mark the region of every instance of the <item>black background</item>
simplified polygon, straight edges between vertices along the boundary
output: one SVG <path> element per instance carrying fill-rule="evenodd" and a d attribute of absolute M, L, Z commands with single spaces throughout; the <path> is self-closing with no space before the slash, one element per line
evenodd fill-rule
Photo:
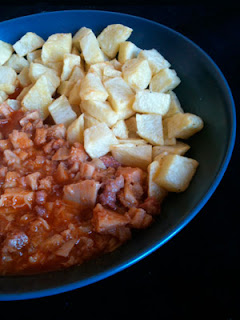
<path fill-rule="evenodd" d="M 239 134 L 237 134 L 235 148 L 228 169 L 215 193 L 194 220 L 171 240 L 148 257 L 127 269 L 106 279 L 83 288 L 53 296 L 31 300 L 7 302 L 0 302 L 0 318 L 12 316 L 17 312 L 18 319 L 30 319 L 49 316 L 54 319 L 95 317 L 106 318 L 137 318 L 141 316 L 151 319 L 222 319 L 231 320 L 240 319 L 240 268 L 239 205 L 239 163 L 240 159 Z M 150 19 L 159 22 L 180 32 L 195 42 L 210 55 L 221 69 L 231 87 L 239 120 L 240 76 L 240 5 L 227 1 L 210 5 L 210 1 L 203 4 L 193 3 L 179 3 L 172 1 L 159 1 L 157 5 L 147 1 L 125 1 L 103 2 L 99 3 L 87 1 L 42 1 L 35 3 L 29 1 L 15 2 L 10 0 L 0 5 L 0 21 L 24 15 L 46 11 L 77 9 L 95 9 L 127 13 Z"/>

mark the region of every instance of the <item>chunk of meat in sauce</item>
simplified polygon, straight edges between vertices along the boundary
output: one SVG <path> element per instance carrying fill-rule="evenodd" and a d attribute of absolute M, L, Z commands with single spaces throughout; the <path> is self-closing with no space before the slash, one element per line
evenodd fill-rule
<path fill-rule="evenodd" d="M 128 208 L 134 207 L 138 206 L 140 200 L 144 193 L 143 187 L 145 176 L 144 172 L 140 169 L 139 168 L 123 167 L 119 167 L 117 170 L 116 174 L 117 176 L 121 175 L 123 176 L 125 181 L 124 188 L 118 195 L 118 198 L 123 205 Z"/>
<path fill-rule="evenodd" d="M 64 194 L 63 199 L 67 201 L 73 202 L 79 204 L 81 207 L 86 208 L 92 208 L 95 206 L 98 192 L 100 185 L 101 184 L 93 180 L 85 180 L 78 183 L 65 186 L 64 185 L 63 192 Z"/>
<path fill-rule="evenodd" d="M 150 227 L 148 226 L 152 223 L 153 219 L 151 215 L 147 214 L 145 210 L 141 208 L 130 208 L 126 215 L 130 218 L 130 222 L 129 225 L 130 227 L 140 229 Z"/>
<path fill-rule="evenodd" d="M 25 189 L 16 187 L 18 188 L 11 188 L 5 189 L 5 192 L 1 195 L 0 200 L 0 207 L 12 207 L 16 209 L 19 208 L 32 208 L 33 204 L 34 196 L 34 192 L 26 190 Z"/>
<path fill-rule="evenodd" d="M 161 204 L 156 198 L 152 197 L 149 197 L 145 199 L 144 202 L 139 205 L 139 207 L 145 210 L 148 214 L 152 215 L 156 215 L 160 214 L 161 210 Z"/>
<path fill-rule="evenodd" d="M 17 130 L 13 130 L 13 131 L 10 135 L 9 133 L 9 138 L 15 150 L 16 149 L 25 149 L 29 148 L 33 146 L 33 142 L 28 136 L 25 132 L 21 132 Z"/>
<path fill-rule="evenodd" d="M 26 182 L 27 186 L 29 186 L 31 190 L 35 190 L 34 191 L 38 189 L 38 181 L 41 176 L 41 173 L 39 172 L 35 172 L 26 176 Z"/>
<path fill-rule="evenodd" d="M 99 198 L 100 203 L 105 206 L 106 205 L 113 209 L 115 209 L 117 208 L 116 203 L 116 196 L 117 192 L 124 187 L 124 179 L 122 175 L 121 175 L 114 179 L 107 179 L 106 183 L 105 181 L 104 184 L 103 191 Z"/>
<path fill-rule="evenodd" d="M 13 232 L 9 232 L 7 236 L 3 243 L 2 253 L 14 253 L 20 250 L 25 246 L 27 245 L 28 241 L 29 240 L 27 235 L 24 232 L 20 231 L 17 231 Z"/>
<path fill-rule="evenodd" d="M 106 232 L 110 230 L 114 229 L 118 227 L 125 226 L 130 220 L 128 216 L 127 215 L 123 215 L 111 210 L 105 209 L 102 205 L 98 203 L 94 209 L 93 212 L 93 216 L 92 221 L 94 228 L 95 231 L 100 232 Z"/>
<path fill-rule="evenodd" d="M 0 119 L 3 119 L 9 117 L 14 111 L 6 102 L 2 102 L 4 103 L 0 104 Z"/>

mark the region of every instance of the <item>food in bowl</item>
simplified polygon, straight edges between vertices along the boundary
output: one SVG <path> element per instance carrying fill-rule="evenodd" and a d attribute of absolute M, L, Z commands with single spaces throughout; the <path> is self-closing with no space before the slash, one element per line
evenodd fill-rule
<path fill-rule="evenodd" d="M 196 115 L 184 112 L 174 90 L 181 81 L 168 62 L 156 49 L 142 50 L 128 40 L 133 30 L 120 24 L 108 25 L 97 38 L 91 29 L 83 27 L 73 36 L 69 33 L 53 34 L 45 41 L 35 33 L 29 32 L 13 45 L 0 41 L 0 155 L 0 259 L 0 274 L 34 273 L 66 268 L 115 249 L 131 238 L 132 229 L 141 229 L 150 226 L 155 216 L 160 213 L 162 202 L 169 192 L 182 192 L 187 189 L 199 163 L 195 160 L 185 156 L 190 146 L 183 141 L 203 128 L 203 120 Z"/>

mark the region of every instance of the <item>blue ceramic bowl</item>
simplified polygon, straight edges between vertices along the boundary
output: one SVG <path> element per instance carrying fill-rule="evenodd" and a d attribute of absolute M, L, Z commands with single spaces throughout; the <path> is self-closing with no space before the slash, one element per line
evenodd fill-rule
<path fill-rule="evenodd" d="M 228 84 L 220 70 L 207 54 L 191 41 L 182 35 L 160 24 L 141 18 L 118 13 L 95 11 L 63 11 L 57 12 L 44 13 L 23 17 L 0 23 L 0 39 L 12 43 L 16 41 L 24 34 L 29 31 L 35 32 L 46 39 L 50 34 L 62 32 L 70 32 L 74 33 L 82 26 L 90 27 L 97 34 L 105 27 L 110 24 L 119 23 L 129 26 L 134 30 L 130 38 L 138 47 L 147 49 L 156 48 L 171 62 L 172 66 L 177 72 L 182 81 L 176 92 L 185 111 L 197 114 L 204 120 L 205 126 L 203 130 L 188 141 L 192 147 L 188 155 L 199 161 L 200 165 L 189 189 L 181 194 L 169 196 L 157 221 L 148 229 L 134 235 L 132 240 L 115 251 L 96 260 L 66 270 L 37 275 L 11 277 L 0 277 L 0 300 L 8 300 L 34 298 L 55 294 L 82 287 L 105 278 L 126 268 L 157 249 L 184 227 L 203 207 L 215 190 L 223 176 L 229 162 L 235 141 L 236 121 L 234 103 Z"/>

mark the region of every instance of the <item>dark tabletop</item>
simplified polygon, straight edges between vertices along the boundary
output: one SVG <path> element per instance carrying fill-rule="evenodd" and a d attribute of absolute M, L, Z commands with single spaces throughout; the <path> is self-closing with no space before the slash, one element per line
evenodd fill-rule
<path fill-rule="evenodd" d="M 3 319 L 5 310 L 9 314 L 17 312 L 19 319 L 29 319 L 34 317 L 51 315 L 52 319 L 76 317 L 80 319 L 87 316 L 104 318 L 109 315 L 113 318 L 124 316 L 126 318 L 143 316 L 152 319 L 240 319 L 240 275 L 240 270 L 239 203 L 239 193 L 240 139 L 237 133 L 235 149 L 227 170 L 219 186 L 209 201 L 196 217 L 179 233 L 163 246 L 149 256 L 127 269 L 104 280 L 80 289 L 49 297 L 24 301 L 4 302 L 0 303 L 0 318 Z M 147 1 L 143 2 L 122 1 L 119 5 L 112 5 L 110 1 L 104 5 L 93 4 L 89 1 L 41 1 L 34 4 L 29 1 L 13 2 L 11 0 L 0 6 L 0 21 L 39 12 L 72 9 L 96 9 L 123 12 L 147 18 L 159 22 L 180 32 L 195 42 L 211 56 L 223 72 L 231 88 L 236 105 L 237 119 L 239 118 L 240 82 L 240 6 L 227 1 L 211 6 L 207 4 L 180 4 L 165 1 L 158 5 L 154 5 Z"/>

